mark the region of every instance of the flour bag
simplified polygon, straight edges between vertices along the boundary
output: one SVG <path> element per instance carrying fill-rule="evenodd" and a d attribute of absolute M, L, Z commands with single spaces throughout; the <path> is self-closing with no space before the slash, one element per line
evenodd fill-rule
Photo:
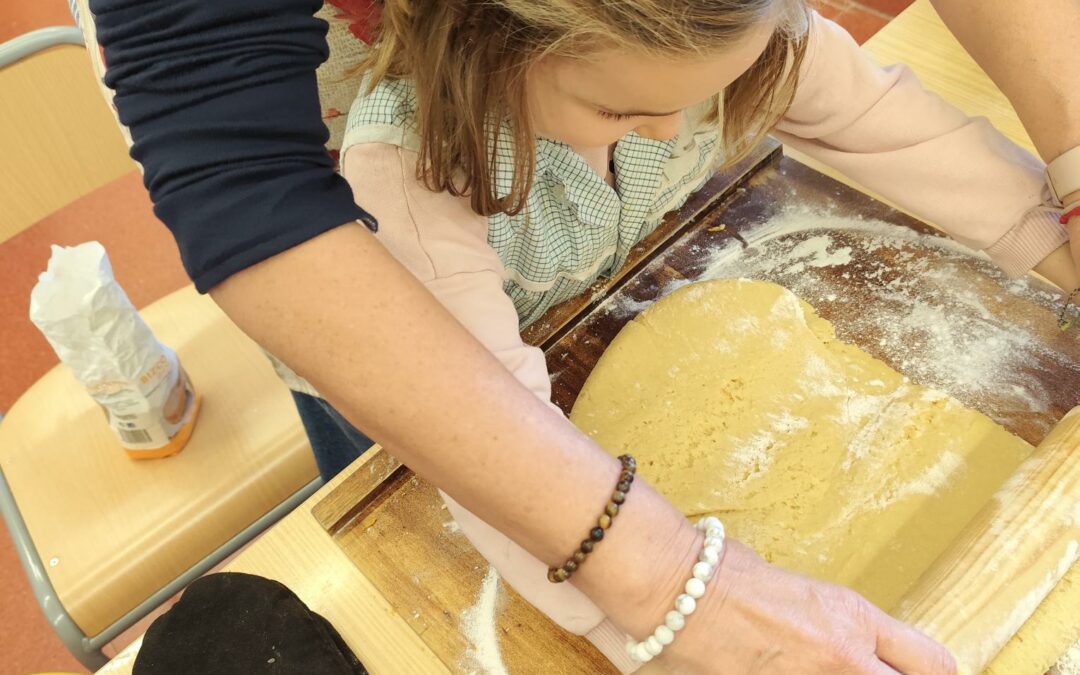
<path fill-rule="evenodd" d="M 108 257 L 101 243 L 93 241 L 72 247 L 53 246 L 47 270 L 41 274 L 31 294 L 30 318 L 46 337 L 59 358 L 85 387 L 93 399 L 103 408 L 110 426 L 130 457 L 144 459 L 165 457 L 179 452 L 190 437 L 200 402 L 174 351 L 158 341 L 114 278 Z"/>

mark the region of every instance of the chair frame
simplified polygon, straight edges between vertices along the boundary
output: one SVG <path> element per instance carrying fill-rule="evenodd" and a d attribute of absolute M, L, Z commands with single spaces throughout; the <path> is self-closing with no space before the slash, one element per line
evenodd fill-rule
<path fill-rule="evenodd" d="M 13 540 L 17 555 L 29 581 L 35 597 L 46 619 L 71 653 L 86 669 L 97 670 L 110 660 L 102 651 L 103 647 L 197 578 L 207 572 L 297 507 L 321 487 L 322 479 L 316 478 L 225 542 L 203 559 L 167 584 L 96 635 L 87 636 L 67 611 L 50 580 L 47 567 L 40 557 L 2 468 L 0 466 L 0 514 Z M 85 47 L 83 35 L 78 27 L 49 27 L 30 32 L 0 44 L 0 69 L 11 65 L 27 57 L 57 45 L 75 45 Z"/>

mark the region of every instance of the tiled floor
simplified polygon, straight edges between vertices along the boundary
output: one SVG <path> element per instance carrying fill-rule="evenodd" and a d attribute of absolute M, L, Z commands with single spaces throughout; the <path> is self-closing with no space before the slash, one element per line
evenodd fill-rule
<path fill-rule="evenodd" d="M 912 0 L 817 0 L 813 3 L 823 15 L 839 23 L 861 44 L 883 27 L 894 17 L 911 4 Z"/>
<path fill-rule="evenodd" d="M 116 273 L 138 307 L 182 285 L 185 281 L 173 246 L 164 228 L 155 223 L 137 175 L 133 174 L 117 180 L 0 245 L 0 269 L 4 270 L 4 283 L 0 288 L 0 411 L 7 410 L 20 393 L 55 363 L 55 356 L 27 319 L 29 289 L 48 257 L 47 243 L 74 243 L 93 238 L 101 240 L 110 252 Z M 14 675 L 53 670 L 82 671 L 43 620 L 6 534 L 0 536 L 0 675 Z M 839 22 L 862 43 L 912 2 L 911 0 L 815 0 L 822 14 Z M 70 22 L 63 0 L 17 0 L 0 4 L 0 41 L 39 27 Z"/>

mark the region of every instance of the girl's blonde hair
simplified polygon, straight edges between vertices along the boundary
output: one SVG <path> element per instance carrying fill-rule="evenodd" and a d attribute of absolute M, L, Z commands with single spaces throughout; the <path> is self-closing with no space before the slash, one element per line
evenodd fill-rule
<path fill-rule="evenodd" d="M 534 142 L 525 89 L 527 69 L 540 57 L 551 54 L 575 57 L 603 48 L 621 48 L 655 55 L 692 57 L 718 52 L 743 36 L 755 24 L 781 15 L 780 23 L 756 63 L 717 97 L 711 121 L 721 124 L 726 164 L 740 160 L 777 121 L 792 101 L 805 48 L 806 7 L 801 0 L 384 0 L 372 47 L 360 68 L 372 88 L 385 78 L 412 80 L 415 87 L 417 130 L 420 140 L 417 176 L 430 190 L 470 196 L 473 210 L 482 215 L 521 212 L 533 180 Z M 514 166 L 510 193 L 498 194 L 492 175 L 503 122 L 509 122 Z"/>

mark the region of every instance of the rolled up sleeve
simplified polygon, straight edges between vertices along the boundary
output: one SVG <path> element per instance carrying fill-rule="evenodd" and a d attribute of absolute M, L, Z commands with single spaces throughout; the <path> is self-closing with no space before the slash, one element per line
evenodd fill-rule
<path fill-rule="evenodd" d="M 120 122 L 130 129 L 133 158 L 141 164 L 156 216 L 173 232 L 185 267 L 200 292 L 205 292 L 231 275 L 332 228 L 358 219 L 374 230 L 376 221 L 355 203 L 350 187 L 337 173 L 324 145 L 329 135 L 321 117 L 315 71 L 328 56 L 325 22 L 313 16 L 322 3 L 311 0 L 91 0 L 90 4 L 106 65 L 105 84 L 115 91 L 114 101 Z"/>

